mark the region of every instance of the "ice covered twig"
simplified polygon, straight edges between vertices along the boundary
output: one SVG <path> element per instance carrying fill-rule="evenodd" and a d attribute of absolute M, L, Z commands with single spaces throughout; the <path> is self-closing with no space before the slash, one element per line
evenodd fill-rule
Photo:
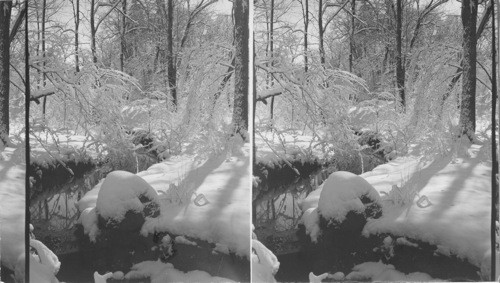
<path fill-rule="evenodd" d="M 106 283 L 106 280 L 113 277 L 113 273 L 109 272 L 103 275 L 100 275 L 97 271 L 95 272 L 94 273 L 94 283 Z"/>
<path fill-rule="evenodd" d="M 39 257 L 40 261 L 42 265 L 47 267 L 54 275 L 57 274 L 60 268 L 61 262 L 59 261 L 57 256 L 48 248 L 41 242 L 37 240 L 31 239 L 30 242 L 30 246 L 35 249 Z"/>
<path fill-rule="evenodd" d="M 329 275 L 329 273 L 324 273 L 320 275 L 316 276 L 313 272 L 310 272 L 309 275 L 309 282 L 312 283 L 318 283 L 322 282 L 322 280 L 326 279 Z"/>

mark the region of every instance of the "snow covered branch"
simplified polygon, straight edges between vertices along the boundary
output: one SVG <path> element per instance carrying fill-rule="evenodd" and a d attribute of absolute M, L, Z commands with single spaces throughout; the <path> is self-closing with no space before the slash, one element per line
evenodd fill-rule
<path fill-rule="evenodd" d="M 34 92 L 33 93 L 30 98 L 30 101 L 34 101 L 35 103 L 40 104 L 40 103 L 39 99 L 41 98 L 55 94 L 56 90 L 55 88 L 48 88 L 46 89 L 38 90 Z"/>
<path fill-rule="evenodd" d="M 284 92 L 283 91 L 281 88 L 273 88 L 275 89 L 270 89 L 266 90 L 263 94 L 259 95 L 256 99 L 256 101 L 260 101 L 267 105 L 267 103 L 266 99 L 272 97 L 280 95 Z"/>

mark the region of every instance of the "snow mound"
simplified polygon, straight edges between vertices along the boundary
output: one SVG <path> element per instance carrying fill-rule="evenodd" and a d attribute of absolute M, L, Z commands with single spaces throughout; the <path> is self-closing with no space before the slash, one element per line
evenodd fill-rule
<path fill-rule="evenodd" d="M 24 256 L 25 248 L 24 236 L 25 234 L 25 173 L 26 164 L 22 164 L 24 148 L 14 148 L 8 147 L 0 150 L 0 172 L 2 172 L 0 179 L 0 239 L 1 261 L 4 266 L 13 271 L 18 270 L 25 267 L 22 256 Z"/>
<path fill-rule="evenodd" d="M 105 219 L 113 219 L 119 222 L 124 219 L 126 212 L 130 210 L 138 212 L 142 212 L 144 208 L 144 204 L 140 199 L 145 197 L 150 201 L 152 200 L 158 202 L 158 194 L 144 179 L 132 173 L 124 171 L 114 171 L 109 173 L 100 188 L 97 199 L 97 212 Z"/>
<path fill-rule="evenodd" d="M 174 268 L 173 264 L 167 263 L 163 263 L 160 261 L 144 261 L 133 266 L 131 271 L 125 275 L 125 279 L 133 279 L 150 278 L 152 283 L 175 282 L 235 282 L 229 279 L 220 277 L 212 277 L 208 272 L 197 270 L 190 271 L 185 273 Z"/>
<path fill-rule="evenodd" d="M 310 272 L 309 275 L 309 282 L 312 283 L 318 283 L 322 282 L 322 280 L 326 279 L 329 275 L 328 273 L 324 273 L 320 275 L 316 276 L 313 272 Z"/>
<path fill-rule="evenodd" d="M 401 187 L 413 188 L 418 194 L 413 200 L 410 207 L 402 207 L 393 205 L 389 202 L 384 202 L 384 214 L 382 218 L 369 220 L 363 231 L 364 236 L 388 233 L 398 237 L 404 237 L 421 241 L 437 246 L 437 253 L 445 255 L 455 255 L 480 268 L 482 278 L 489 278 L 491 257 L 490 250 L 490 239 L 491 169 L 491 161 L 487 160 L 486 148 L 472 144 L 469 151 L 473 152 L 472 157 L 461 160 L 443 157 L 430 161 L 416 157 L 410 157 L 398 158 L 386 164 L 379 166 L 370 172 L 363 174 L 363 177 L 379 191 L 386 190 L 395 184 L 406 184 Z M 432 206 L 422 207 L 417 206 L 418 196 L 425 196 L 432 202 Z"/>
<path fill-rule="evenodd" d="M 197 243 L 193 241 L 188 240 L 188 239 L 183 236 L 178 236 L 176 237 L 175 238 L 175 243 L 177 244 L 181 244 L 197 246 Z"/>
<path fill-rule="evenodd" d="M 365 207 L 361 199 L 363 197 L 367 197 L 372 202 L 380 203 L 380 195 L 364 178 L 349 172 L 343 171 L 339 171 L 331 174 L 325 182 L 321 191 L 318 206 L 319 214 L 328 219 L 334 219 L 339 222 L 345 220 L 347 213 L 351 211 L 360 212 L 364 211 Z"/>
<path fill-rule="evenodd" d="M 418 282 L 441 281 L 433 278 L 429 275 L 425 273 L 417 272 L 406 274 L 396 270 L 393 265 L 387 265 L 380 262 L 367 262 L 360 264 L 353 267 L 353 271 L 344 278 L 350 281 L 351 280 L 366 281 L 366 280 L 387 282 L 388 281 L 397 281 L 401 282 L 405 281 L 410 282 Z"/>
<path fill-rule="evenodd" d="M 142 212 L 144 207 L 140 200 L 145 197 L 154 199 L 159 206 L 160 215 L 154 218 L 146 217 L 140 233 L 145 236 L 159 231 L 205 241 L 219 245 L 225 252 L 247 257 L 250 261 L 250 212 L 248 208 L 251 201 L 248 189 L 250 182 L 250 144 L 244 144 L 241 148 L 241 152 L 231 153 L 227 152 L 208 157 L 202 157 L 189 154 L 174 156 L 135 175 L 127 172 L 117 171 L 110 173 L 106 179 L 98 184 L 79 201 L 78 206 L 80 211 L 94 207 L 98 216 L 116 219 L 123 218 L 126 211 L 132 209 Z M 95 230 L 92 226 L 98 224 L 90 209 L 81 220 L 89 234 Z M 204 203 L 200 204 L 199 199 L 206 199 Z"/>
<path fill-rule="evenodd" d="M 84 234 L 88 235 L 91 241 L 95 242 L 96 240 L 96 236 L 98 235 L 99 231 L 97 224 L 98 222 L 98 218 L 97 216 L 95 207 L 89 207 L 82 211 L 82 212 L 79 219 L 79 223 L 81 223 L 84 229 Z"/>
<path fill-rule="evenodd" d="M 30 259 L 30 280 L 33 282 L 47 283 L 58 282 L 55 276 L 58 272 L 60 268 L 61 263 L 56 255 L 41 242 L 37 240 L 31 239 L 30 242 L 30 246 L 35 249 L 38 255 L 31 254 Z"/>
<path fill-rule="evenodd" d="M 306 229 L 306 234 L 311 236 L 310 237 L 312 242 L 317 243 L 317 239 L 320 234 L 321 231 L 319 226 L 319 222 L 320 218 L 319 219 L 318 209 L 316 208 L 311 207 L 305 211 L 301 219 L 301 221 L 304 225 Z"/>
<path fill-rule="evenodd" d="M 94 283 L 106 283 L 108 279 L 113 277 L 113 273 L 109 272 L 103 275 L 101 275 L 97 272 L 94 272 Z"/>
<path fill-rule="evenodd" d="M 252 242 L 252 250 L 253 248 L 252 257 L 252 282 L 276 282 L 274 275 L 278 272 L 280 264 L 276 256 L 265 246 L 259 241 L 254 239 Z"/>

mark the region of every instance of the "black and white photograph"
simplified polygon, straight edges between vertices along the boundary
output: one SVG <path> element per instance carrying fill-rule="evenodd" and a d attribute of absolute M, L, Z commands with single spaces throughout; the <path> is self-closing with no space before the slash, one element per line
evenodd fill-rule
<path fill-rule="evenodd" d="M 0 0 L 0 283 L 211 282 L 500 282 L 500 264 L 498 94 L 499 0 Z"/>
<path fill-rule="evenodd" d="M 41 0 L 29 2 L 31 101 L 29 133 L 31 150 L 29 167 L 30 187 L 30 255 L 29 278 L 33 282 L 250 282 L 250 213 L 251 181 L 248 107 L 249 57 L 249 5 L 243 1 L 195 0 L 191 1 L 111 0 Z"/>
<path fill-rule="evenodd" d="M 26 35 L 24 27 L 26 10 L 26 1 L 0 1 L 0 253 L 1 265 L 0 282 L 25 282 L 26 254 L 25 236 L 26 216 L 26 125 L 25 121 L 26 109 L 25 79 L 26 75 Z"/>
<path fill-rule="evenodd" d="M 493 1 L 397 0 L 264 0 L 254 2 L 255 71 L 254 86 L 255 113 L 252 211 L 253 247 L 267 261 L 252 262 L 253 282 L 277 282 L 435 281 L 496 281 L 495 260 L 498 223 L 498 172 L 496 142 L 496 79 L 497 19 Z"/>

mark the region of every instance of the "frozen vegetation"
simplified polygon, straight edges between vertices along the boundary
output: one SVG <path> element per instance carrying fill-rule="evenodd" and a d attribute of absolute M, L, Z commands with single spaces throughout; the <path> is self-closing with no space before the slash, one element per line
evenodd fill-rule
<path fill-rule="evenodd" d="M 249 144 L 242 146 L 235 146 L 231 153 L 225 153 L 204 159 L 194 155 L 185 154 L 173 157 L 136 174 L 120 171 L 112 172 L 92 190 L 79 201 L 79 209 L 83 212 L 80 220 L 90 239 L 95 241 L 99 234 L 97 213 L 104 218 L 119 222 L 123 220 L 127 211 L 141 211 L 145 208 L 138 197 L 146 197 L 160 204 L 160 213 L 158 217 L 147 218 L 140 232 L 145 235 L 160 231 L 178 235 L 175 239 L 176 244 L 196 245 L 196 243 L 185 238 L 203 240 L 214 244 L 213 253 L 232 253 L 244 258 L 250 259 L 249 226 L 250 213 L 248 208 L 250 200 L 248 188 L 250 182 L 249 173 Z M 132 266 L 130 272 L 125 274 L 125 278 L 150 277 L 153 282 L 161 282 L 167 278 L 186 282 L 192 279 L 196 281 L 227 280 L 220 278 L 212 278 L 207 272 L 195 271 L 185 273 L 178 271 L 170 264 L 148 261 Z"/>

